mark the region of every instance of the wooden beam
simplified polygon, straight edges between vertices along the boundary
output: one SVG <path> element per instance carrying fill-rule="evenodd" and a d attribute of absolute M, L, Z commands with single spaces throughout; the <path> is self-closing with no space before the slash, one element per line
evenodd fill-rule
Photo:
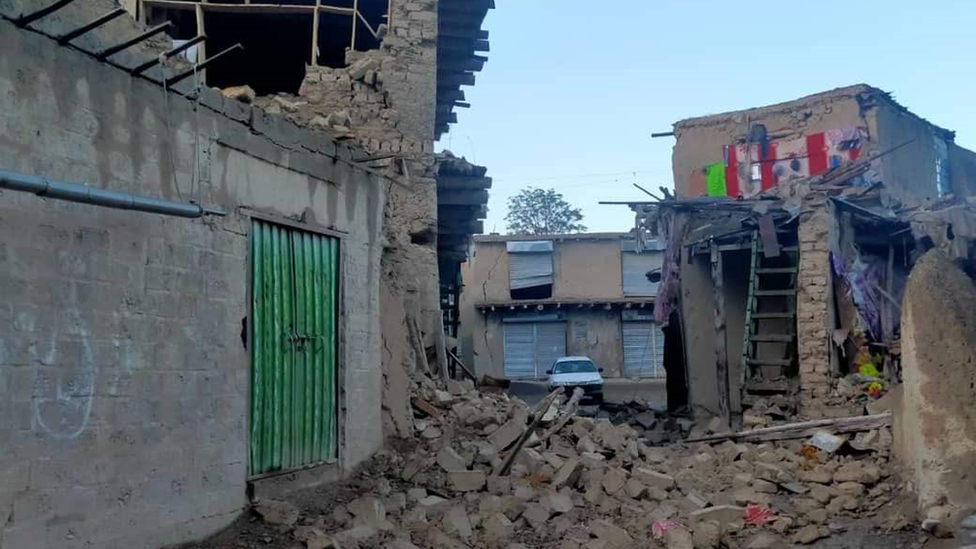
<path fill-rule="evenodd" d="M 722 255 L 717 245 L 713 243 L 711 247 L 711 273 L 713 285 L 713 297 L 715 314 L 714 319 L 714 340 L 720 416 L 724 427 L 731 429 L 728 360 L 727 352 L 725 307 L 724 296 L 723 271 Z"/>
<path fill-rule="evenodd" d="M 488 177 L 443 176 L 437 176 L 438 189 L 443 190 L 466 190 L 491 189 L 492 185 L 492 178 Z"/>
<path fill-rule="evenodd" d="M 437 193 L 438 204 L 449 205 L 473 205 L 486 204 L 488 201 L 488 192 L 484 190 L 450 190 Z"/>
<path fill-rule="evenodd" d="M 205 27 L 205 19 L 202 4 L 198 4 L 195 9 L 195 18 L 197 30 L 196 36 L 206 36 Z M 195 60 L 195 64 L 205 63 L 207 55 L 206 46 L 206 40 L 200 42 L 197 48 L 197 59 Z M 206 70 L 204 70 L 199 73 L 200 82 L 206 85 Z"/>
<path fill-rule="evenodd" d="M 314 67 L 318 67 L 318 44 L 320 21 L 320 14 L 321 0 L 316 0 L 315 9 L 313 13 L 312 32 L 310 59 L 310 65 Z"/>
<path fill-rule="evenodd" d="M 357 29 L 359 21 L 358 20 L 358 6 L 359 0 L 353 0 L 353 10 L 354 16 L 352 19 L 351 42 L 351 50 L 356 51 L 356 45 Z"/>
<path fill-rule="evenodd" d="M 239 13 L 259 13 L 257 12 L 288 14 L 306 14 L 311 15 L 317 10 L 337 15 L 354 16 L 354 10 L 349 8 L 325 5 L 318 6 L 312 5 L 284 4 L 261 3 L 241 4 L 207 3 L 202 4 L 198 2 L 187 0 L 142 0 L 144 5 L 156 8 L 195 10 L 197 5 L 202 5 L 203 9 L 208 12 Z"/>
<path fill-rule="evenodd" d="M 881 414 L 831 419 L 815 420 L 736 432 L 724 433 L 686 439 L 684 443 L 703 442 L 713 442 L 725 440 L 752 441 L 782 440 L 794 438 L 805 438 L 811 435 L 815 430 L 827 430 L 835 433 L 867 431 L 890 425 L 892 421 L 892 412 L 886 412 Z"/>

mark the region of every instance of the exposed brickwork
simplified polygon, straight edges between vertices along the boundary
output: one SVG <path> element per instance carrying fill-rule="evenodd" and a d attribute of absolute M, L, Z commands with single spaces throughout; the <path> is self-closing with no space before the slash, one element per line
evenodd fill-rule
<path fill-rule="evenodd" d="M 367 52 L 347 51 L 346 68 L 309 67 L 298 98 L 258 98 L 258 105 L 281 112 L 298 124 L 326 130 L 341 138 L 357 141 L 370 154 L 387 157 L 371 163 L 403 184 L 388 184 L 384 226 L 386 242 L 383 257 L 383 292 L 401 302 L 389 312 L 405 316 L 384 324 L 383 337 L 387 391 L 402 392 L 405 388 L 391 379 L 405 379 L 401 372 L 390 369 L 414 369 L 428 363 L 417 351 L 419 342 L 410 340 L 421 336 L 425 349 L 443 348 L 436 248 L 437 214 L 434 145 L 437 74 L 437 1 L 433 0 L 393 1 L 392 26 L 386 29 L 380 49 Z M 419 327 L 420 335 L 413 334 L 408 327 L 415 324 Z M 405 410 L 397 410 L 393 415 L 408 416 Z M 388 419 L 387 425 L 402 424 Z M 384 398 L 384 402 L 395 402 L 394 398 Z"/>
<path fill-rule="evenodd" d="M 829 255 L 828 234 L 831 223 L 822 195 L 809 195 L 804 202 L 799 224 L 799 239 L 800 249 L 797 304 L 797 324 L 801 388 L 800 401 L 801 410 L 805 415 L 816 416 L 821 414 L 824 401 L 830 393 L 831 380 L 827 320 L 828 291 Z"/>

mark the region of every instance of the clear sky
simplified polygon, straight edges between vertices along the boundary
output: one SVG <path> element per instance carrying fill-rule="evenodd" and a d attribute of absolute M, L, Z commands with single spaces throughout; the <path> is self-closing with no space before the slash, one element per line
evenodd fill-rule
<path fill-rule="evenodd" d="M 497 8 L 490 12 L 484 27 L 490 31 L 490 58 L 476 85 L 465 90 L 472 109 L 459 109 L 459 122 L 438 145 L 485 166 L 494 179 L 485 231 L 505 231 L 506 199 L 526 186 L 557 188 L 571 204 L 582 208 L 590 231 L 627 231 L 634 221 L 627 207 L 598 205 L 599 200 L 644 199 L 634 181 L 655 191 L 661 185 L 672 187 L 670 160 L 673 138 L 650 139 L 650 132 L 671 131 L 671 123 L 684 118 L 770 104 L 846 85 L 866 83 L 893 93 L 896 99 L 918 115 L 956 132 L 959 145 L 976 150 L 976 0 L 775 1 L 617 0 L 496 0 Z"/>

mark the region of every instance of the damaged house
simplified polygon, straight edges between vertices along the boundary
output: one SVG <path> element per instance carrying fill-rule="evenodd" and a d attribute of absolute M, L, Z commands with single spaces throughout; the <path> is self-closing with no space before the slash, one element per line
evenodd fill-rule
<path fill-rule="evenodd" d="M 509 379 L 543 379 L 555 360 L 564 356 L 588 356 L 603 370 L 606 377 L 646 378 L 664 380 L 664 334 L 653 320 L 653 308 L 658 286 L 647 274 L 660 271 L 662 254 L 645 241 L 645 253 L 635 254 L 636 242 L 629 233 L 584 233 L 546 236 L 524 235 L 481 235 L 474 238 L 472 258 L 463 266 L 465 285 L 461 345 L 464 363 L 473 365 L 476 374 Z"/>
<path fill-rule="evenodd" d="M 639 243 L 666 240 L 665 263 L 654 317 L 684 345 L 665 368 L 687 373 L 686 397 L 696 412 L 721 416 L 724 425 L 754 427 L 797 414 L 811 418 L 838 417 L 903 407 L 906 413 L 896 416 L 895 445 L 921 485 L 930 485 L 924 506 L 934 504 L 936 488 L 956 484 L 947 465 L 938 473 L 930 472 L 940 450 L 917 450 L 942 445 L 934 438 L 921 443 L 935 403 L 932 389 L 918 389 L 917 380 L 949 376 L 940 383 L 968 383 L 973 373 L 940 360 L 919 360 L 919 356 L 933 357 L 937 345 L 956 358 L 968 355 L 969 335 L 944 342 L 918 340 L 918 318 L 909 327 L 912 278 L 920 257 L 938 253 L 949 271 L 973 270 L 972 198 L 976 177 L 976 154 L 954 144 L 954 134 L 913 114 L 883 91 L 859 84 L 767 107 L 684 120 L 674 124 L 673 166 L 677 198 L 633 204 Z M 970 326 L 972 313 L 946 304 L 947 323 Z M 937 421 L 954 422 L 946 416 L 966 416 L 969 403 L 958 402 L 963 410 L 940 410 Z M 966 301 L 973 288 L 948 274 L 960 300 Z M 898 392 L 899 405 L 874 403 L 878 396 Z M 935 311 L 931 303 L 952 301 L 936 292 L 925 300 L 927 312 Z M 941 453 L 958 454 L 966 442 Z M 905 400 L 899 399 L 903 379 Z M 933 315 L 926 324 L 941 322 Z"/>
<path fill-rule="evenodd" d="M 485 209 L 484 167 L 472 180 L 451 181 L 463 190 L 444 211 L 434 141 L 447 130 L 485 58 L 486 33 L 479 30 L 491 0 L 296 2 L 277 4 L 167 0 L 18 0 L 0 3 L 0 91 L 6 107 L 0 115 L 0 292 L 0 547 L 154 547 L 201 538 L 231 524 L 252 497 L 340 478 L 381 448 L 385 437 L 411 427 L 406 388 L 413 372 L 440 373 L 445 369 L 442 294 L 456 287 L 456 277 L 442 285 L 437 273 L 455 271 Z"/>

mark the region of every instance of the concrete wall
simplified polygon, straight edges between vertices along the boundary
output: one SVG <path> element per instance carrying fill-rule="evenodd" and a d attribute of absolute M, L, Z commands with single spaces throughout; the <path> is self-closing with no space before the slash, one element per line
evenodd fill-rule
<path fill-rule="evenodd" d="M 145 81 L 0 20 L 0 97 L 0 166 L 12 170 L 174 200 L 194 200 L 229 212 L 227 217 L 188 220 L 53 201 L 8 191 L 0 195 L 0 386 L 0 546 L 21 549 L 48 547 L 144 548 L 206 536 L 231 522 L 246 503 L 249 359 L 240 338 L 248 301 L 247 270 L 249 211 L 259 211 L 345 232 L 342 246 L 342 398 L 340 465 L 346 472 L 381 447 L 379 299 L 381 227 L 385 194 L 382 180 L 350 162 L 351 149 L 205 89 L 198 106 Z"/>
<path fill-rule="evenodd" d="M 972 506 L 976 496 L 971 476 L 976 466 L 976 408 L 974 404 L 976 381 L 976 324 L 973 319 L 976 308 L 976 291 L 971 280 L 942 252 L 932 249 L 916 263 L 908 279 L 903 300 L 902 333 L 904 393 L 899 424 L 901 432 L 907 435 L 900 457 L 912 475 L 920 509 L 947 503 L 956 508 Z"/>
<path fill-rule="evenodd" d="M 748 135 L 750 127 L 755 124 L 764 124 L 771 141 L 792 139 L 805 135 L 855 126 L 867 126 L 872 136 L 877 135 L 873 118 L 868 112 L 864 117 L 852 91 L 834 96 L 818 95 L 786 103 L 721 115 L 692 119 L 680 122 L 675 125 L 676 142 L 672 153 L 672 164 L 676 191 L 679 196 L 698 196 L 699 192 L 691 192 L 704 184 L 704 179 L 699 175 L 704 166 L 723 161 L 723 147 L 739 142 Z M 878 148 L 872 143 L 865 152 Z M 693 178 L 702 179 L 697 185 Z"/>
<path fill-rule="evenodd" d="M 565 240 L 555 242 L 553 257 L 555 278 L 553 292 L 555 298 L 569 298 L 610 299 L 623 297 L 622 285 L 620 239 L 595 241 L 585 240 Z"/>

